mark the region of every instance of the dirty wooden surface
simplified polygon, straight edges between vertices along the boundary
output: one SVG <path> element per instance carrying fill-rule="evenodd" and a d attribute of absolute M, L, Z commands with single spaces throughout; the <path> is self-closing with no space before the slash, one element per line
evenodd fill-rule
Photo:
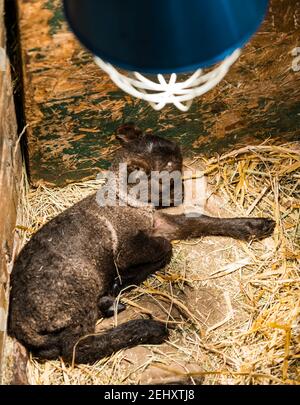
<path fill-rule="evenodd" d="M 20 181 L 21 165 L 21 160 L 19 148 L 16 144 L 17 138 L 17 127 L 13 102 L 10 66 L 6 53 L 6 38 L 3 18 L 4 12 L 4 1 L 0 0 L 0 384 L 2 376 L 2 360 L 5 337 L 6 319 L 8 304 L 9 271 L 13 256 L 14 244 L 14 233 L 18 201 L 18 186 Z"/>
<path fill-rule="evenodd" d="M 113 134 L 116 127 L 125 121 L 135 121 L 144 129 L 151 128 L 165 136 L 179 140 L 186 152 L 207 153 L 222 152 L 238 145 L 253 144 L 269 139 L 273 142 L 297 139 L 300 134 L 300 73 L 293 70 L 292 65 L 295 58 L 292 54 L 293 49 L 300 45 L 300 9 L 298 0 L 272 0 L 268 16 L 260 30 L 244 50 L 242 56 L 219 86 L 201 98 L 197 99 L 188 113 L 182 113 L 173 107 L 168 107 L 157 113 L 144 102 L 132 98 L 116 88 L 106 75 L 94 64 L 91 54 L 80 45 L 68 28 L 63 16 L 60 0 L 18 0 L 25 83 L 26 116 L 28 125 L 28 137 L 31 181 L 35 185 L 42 183 L 53 185 L 60 185 L 93 177 L 100 169 L 108 166 L 115 145 Z"/>

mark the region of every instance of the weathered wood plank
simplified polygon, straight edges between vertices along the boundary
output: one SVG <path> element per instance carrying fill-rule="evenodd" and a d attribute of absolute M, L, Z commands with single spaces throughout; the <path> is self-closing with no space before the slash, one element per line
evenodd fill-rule
<path fill-rule="evenodd" d="M 297 0 L 272 0 L 268 17 L 260 30 L 245 49 L 242 56 L 226 78 L 218 87 L 195 102 L 188 113 L 181 113 L 173 107 L 168 107 L 160 112 L 155 112 L 144 102 L 133 99 L 117 89 L 93 62 L 91 54 L 82 48 L 68 28 L 62 13 L 60 0 L 18 0 L 25 81 L 26 117 L 29 124 L 28 135 L 31 180 L 33 184 L 44 183 L 58 185 L 91 177 L 102 167 L 107 167 L 114 145 L 113 132 L 120 123 L 130 120 L 136 121 L 142 128 L 151 128 L 169 137 L 178 139 L 187 151 L 210 153 L 222 152 L 239 144 L 256 143 L 269 138 L 274 142 L 299 138 L 300 130 L 300 98 L 299 93 L 300 73 L 292 70 L 293 57 L 291 51 L 300 44 L 300 13 Z"/>
<path fill-rule="evenodd" d="M 19 147 L 17 143 L 17 126 L 14 108 L 10 70 L 10 64 L 6 54 L 6 41 L 3 14 L 4 16 L 4 1 L 0 0 L 0 382 L 2 374 L 2 359 L 5 339 L 6 319 L 8 303 L 9 269 L 13 259 L 14 239 L 14 231 L 15 227 L 18 202 L 18 187 L 20 182 L 21 166 L 21 157 Z"/>

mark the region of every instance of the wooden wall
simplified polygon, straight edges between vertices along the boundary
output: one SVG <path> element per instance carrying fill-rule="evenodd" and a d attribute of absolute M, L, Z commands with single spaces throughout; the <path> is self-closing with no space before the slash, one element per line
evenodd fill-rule
<path fill-rule="evenodd" d="M 272 0 L 267 18 L 260 30 L 246 47 L 240 60 L 217 88 L 196 100 L 188 113 L 181 113 L 176 108 L 168 107 L 156 113 L 145 102 L 134 99 L 119 90 L 93 62 L 91 54 L 80 45 L 68 28 L 62 12 L 60 0 L 17 0 L 19 5 L 21 39 L 25 80 L 26 112 L 28 135 L 31 180 L 34 185 L 42 183 L 60 185 L 92 177 L 103 167 L 107 167 L 115 145 L 113 134 L 116 127 L 125 121 L 136 121 L 143 129 L 151 128 L 165 136 L 179 140 L 186 152 L 205 153 L 223 152 L 239 145 L 258 143 L 270 138 L 272 142 L 282 142 L 300 138 L 300 73 L 292 70 L 293 57 L 292 50 L 300 44 L 300 9 L 298 0 Z"/>
<path fill-rule="evenodd" d="M 21 168 L 21 158 L 19 146 L 17 142 L 17 127 L 13 99 L 9 60 L 6 54 L 6 37 L 4 23 L 4 0 L 0 0 L 0 369 L 4 346 L 6 323 L 6 319 L 8 304 L 9 273 L 14 253 L 14 232 L 16 220 L 18 201 L 18 191 L 20 182 Z M 0 383 L 1 381 L 1 372 L 0 374 Z"/>

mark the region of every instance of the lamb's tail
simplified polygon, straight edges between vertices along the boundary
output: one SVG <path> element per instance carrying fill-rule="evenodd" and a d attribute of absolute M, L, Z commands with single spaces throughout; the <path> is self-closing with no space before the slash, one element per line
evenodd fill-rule
<path fill-rule="evenodd" d="M 104 357 L 108 356 L 121 349 L 135 346 L 141 344 L 159 344 L 166 340 L 168 336 L 168 331 L 164 323 L 152 320 L 138 319 L 126 322 L 101 334 L 90 335 L 81 338 L 75 343 L 67 340 L 63 346 L 62 357 L 69 362 L 73 361 L 76 363 L 92 363 Z"/>

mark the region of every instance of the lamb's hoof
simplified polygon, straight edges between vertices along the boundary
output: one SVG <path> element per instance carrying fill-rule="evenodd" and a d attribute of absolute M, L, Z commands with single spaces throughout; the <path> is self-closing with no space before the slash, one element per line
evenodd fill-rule
<path fill-rule="evenodd" d="M 116 305 L 118 306 L 116 308 L 115 305 L 114 305 L 108 308 L 105 312 L 105 317 L 109 318 L 110 317 L 114 316 L 115 312 L 117 312 L 117 314 L 125 310 L 126 309 L 126 305 L 120 302 Z"/>
<path fill-rule="evenodd" d="M 115 312 L 119 313 L 125 310 L 126 309 L 126 305 L 119 301 L 116 307 L 115 297 L 108 296 L 104 296 L 99 299 L 98 304 L 99 309 L 104 317 L 108 318 L 114 316 Z"/>
<path fill-rule="evenodd" d="M 153 320 L 149 320 L 148 323 L 149 328 L 148 331 L 150 340 L 148 341 L 152 344 L 160 344 L 167 340 L 169 336 L 169 332 L 165 324 L 161 322 Z"/>
<path fill-rule="evenodd" d="M 131 332 L 136 329 L 135 335 L 137 336 L 138 340 L 138 344 L 160 344 L 169 338 L 169 333 L 165 323 L 158 321 L 150 319 L 137 319 L 128 322 L 123 326 L 124 334 L 126 334 L 125 325 Z"/>
<path fill-rule="evenodd" d="M 245 240 L 260 240 L 265 238 L 271 235 L 273 232 L 276 224 L 274 220 L 267 218 L 249 218 L 246 223 L 245 225 L 244 232 Z"/>

